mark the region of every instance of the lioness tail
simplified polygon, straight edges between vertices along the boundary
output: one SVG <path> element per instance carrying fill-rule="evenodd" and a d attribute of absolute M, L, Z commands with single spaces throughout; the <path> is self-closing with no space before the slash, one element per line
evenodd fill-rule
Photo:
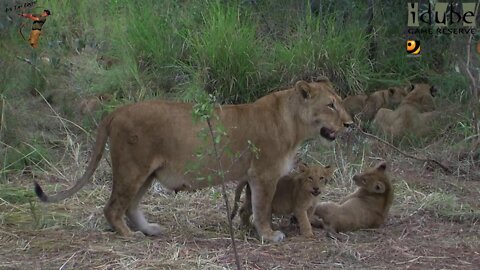
<path fill-rule="evenodd" d="M 242 192 L 244 188 L 248 183 L 246 180 L 245 182 L 241 182 L 237 185 L 235 193 L 234 203 L 232 211 L 230 217 L 231 221 L 235 217 L 238 210 L 238 203 Z"/>
<path fill-rule="evenodd" d="M 86 170 L 80 179 L 76 181 L 75 185 L 69 189 L 60 192 L 54 195 L 50 196 L 44 193 L 44 192 L 40 185 L 35 181 L 34 186 L 35 192 L 39 199 L 44 202 L 56 202 L 62 200 L 71 196 L 77 192 L 90 180 L 100 161 L 102 157 L 103 153 L 108 137 L 108 128 L 113 117 L 110 115 L 105 117 L 100 125 L 97 130 L 96 140 L 91 157 Z"/>

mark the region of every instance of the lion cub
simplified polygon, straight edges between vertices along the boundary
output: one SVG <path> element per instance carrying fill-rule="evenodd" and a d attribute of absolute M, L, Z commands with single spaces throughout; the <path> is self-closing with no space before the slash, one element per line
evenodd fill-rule
<path fill-rule="evenodd" d="M 365 101 L 365 105 L 362 111 L 362 119 L 366 121 L 372 120 L 379 109 L 384 108 L 394 109 L 399 105 L 408 94 L 408 90 L 412 90 L 414 86 L 403 87 L 391 87 L 386 90 L 377 91 L 368 96 L 368 97 Z"/>
<path fill-rule="evenodd" d="M 283 215 L 294 214 L 299 224 L 301 234 L 306 237 L 313 237 L 312 227 L 310 223 L 317 197 L 323 191 L 326 184 L 333 174 L 334 168 L 330 166 L 326 166 L 299 164 L 299 170 L 281 178 L 278 182 L 272 204 L 272 214 Z M 240 182 L 236 188 L 234 205 L 231 216 L 232 220 L 238 208 L 238 202 L 243 189 L 247 184 L 246 198 L 243 206 L 241 210 L 242 222 L 245 225 L 251 222 L 251 201 L 248 182 Z"/>
<path fill-rule="evenodd" d="M 354 176 L 353 180 L 358 187 L 356 191 L 350 194 L 343 199 L 340 204 L 332 202 L 322 202 L 316 205 L 314 213 L 316 220 L 311 220 L 314 227 L 322 227 L 330 233 L 335 233 L 356 230 L 366 228 L 375 228 L 383 224 L 385 220 L 393 200 L 393 188 L 386 173 L 386 162 L 381 162 L 373 168 Z"/>
<path fill-rule="evenodd" d="M 398 106 L 407 95 L 409 91 L 413 89 L 413 86 L 409 86 L 405 87 L 390 87 L 386 90 L 382 90 L 376 91 L 369 95 L 368 96 L 363 94 L 359 95 L 348 96 L 343 100 L 343 104 L 348 113 L 353 117 L 358 114 L 360 114 L 361 119 L 369 121 L 373 119 L 377 111 L 381 108 L 390 108 L 392 109 Z"/>
<path fill-rule="evenodd" d="M 427 84 L 416 84 L 413 91 L 405 98 L 396 110 L 380 109 L 377 113 L 374 120 L 374 125 L 388 136 L 393 138 L 402 136 L 407 132 L 411 132 L 418 136 L 422 136 L 430 131 L 431 123 L 437 115 L 435 111 L 434 97 L 437 91 L 436 88 Z"/>
<path fill-rule="evenodd" d="M 364 109 L 366 100 L 367 100 L 368 96 L 363 94 L 359 94 L 361 95 L 357 95 L 347 96 L 343 101 L 343 103 L 344 107 L 349 114 L 353 117 L 358 114 Z"/>

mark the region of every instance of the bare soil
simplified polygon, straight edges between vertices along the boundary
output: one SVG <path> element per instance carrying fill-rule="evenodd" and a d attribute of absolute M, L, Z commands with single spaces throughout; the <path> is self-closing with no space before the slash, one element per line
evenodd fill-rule
<path fill-rule="evenodd" d="M 110 187 L 109 165 L 103 164 L 94 181 L 75 196 L 59 204 L 38 204 L 31 192 L 31 174 L 15 175 L 5 187 L 30 191 L 27 201 L 14 200 L 0 196 L 0 269 L 235 269 L 235 264 L 230 242 L 224 204 L 218 187 L 207 189 L 194 193 L 166 193 L 155 185 L 144 200 L 144 209 L 149 219 L 158 222 L 165 227 L 165 233 L 159 237 L 138 236 L 131 238 L 122 238 L 111 231 L 103 216 L 103 206 L 108 198 Z M 279 243 L 261 243 L 254 234 L 240 227 L 238 217 L 234 221 L 237 247 L 244 269 L 477 269 L 480 264 L 480 182 L 467 175 L 445 175 L 441 170 L 429 168 L 420 162 L 410 160 L 391 152 L 380 158 L 367 156 L 362 164 L 373 164 L 378 159 L 387 159 L 395 188 L 395 199 L 387 223 L 379 229 L 358 231 L 340 235 L 338 239 L 328 238 L 321 229 L 315 229 L 315 239 L 306 240 L 299 236 L 299 229 L 289 223 L 289 217 L 275 218 L 273 223 L 287 234 L 286 241 Z M 354 189 L 348 178 L 358 170 L 358 166 L 337 157 L 335 162 L 338 168 L 335 180 L 324 195 L 325 199 L 336 200 Z M 71 182 L 45 178 L 43 182 L 50 190 L 66 188 Z M 234 185 L 229 183 L 230 201 L 233 197 Z"/>

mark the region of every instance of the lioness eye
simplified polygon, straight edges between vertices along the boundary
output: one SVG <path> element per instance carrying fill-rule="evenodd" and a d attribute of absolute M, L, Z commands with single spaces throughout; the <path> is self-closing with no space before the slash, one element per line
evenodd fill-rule
<path fill-rule="evenodd" d="M 333 102 L 332 102 L 327 105 L 327 106 L 333 109 L 335 109 L 334 104 Z"/>
<path fill-rule="evenodd" d="M 308 180 L 313 181 L 313 178 L 312 177 L 308 177 Z"/>

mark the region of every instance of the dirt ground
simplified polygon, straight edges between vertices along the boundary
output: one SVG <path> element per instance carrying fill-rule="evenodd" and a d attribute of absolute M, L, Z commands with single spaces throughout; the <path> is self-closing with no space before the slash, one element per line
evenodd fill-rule
<path fill-rule="evenodd" d="M 207 189 L 194 193 L 166 193 L 156 184 L 145 198 L 143 206 L 149 220 L 158 222 L 165 227 L 165 233 L 159 237 L 145 237 L 123 238 L 111 232 L 103 216 L 103 207 L 110 193 L 110 167 L 104 160 L 93 182 L 72 198 L 57 204 L 40 204 L 35 200 L 31 187 L 33 178 L 41 178 L 48 191 L 66 188 L 71 182 L 26 173 L 13 177 L 2 187 L 19 196 L 0 195 L 0 269 L 235 269 L 235 262 L 230 242 L 224 204 L 218 187 Z M 289 224 L 289 217 L 274 218 L 274 224 L 286 233 L 287 237 L 284 242 L 273 244 L 259 242 L 253 234 L 240 227 L 238 217 L 234 220 L 237 248 L 244 269 L 477 269 L 480 264 L 480 181 L 471 175 L 447 175 L 441 170 L 404 157 L 394 152 L 385 153 L 381 156 L 364 155 L 361 162 L 354 162 L 337 150 L 324 153 L 313 149 L 307 150 L 310 160 L 325 161 L 330 154 L 337 168 L 335 180 L 322 197 L 326 200 L 337 200 L 354 189 L 350 179 L 359 169 L 383 159 L 387 159 L 395 191 L 395 199 L 388 219 L 385 225 L 375 230 L 364 230 L 340 235 L 339 239 L 328 238 L 321 229 L 315 229 L 315 239 L 307 240 L 300 237 L 298 228 Z M 78 176 L 82 171 L 83 165 L 73 165 L 63 169 L 67 175 Z M 229 196 L 232 201 L 234 185 L 229 183 Z M 470 169 L 478 170 L 478 163 Z"/>

